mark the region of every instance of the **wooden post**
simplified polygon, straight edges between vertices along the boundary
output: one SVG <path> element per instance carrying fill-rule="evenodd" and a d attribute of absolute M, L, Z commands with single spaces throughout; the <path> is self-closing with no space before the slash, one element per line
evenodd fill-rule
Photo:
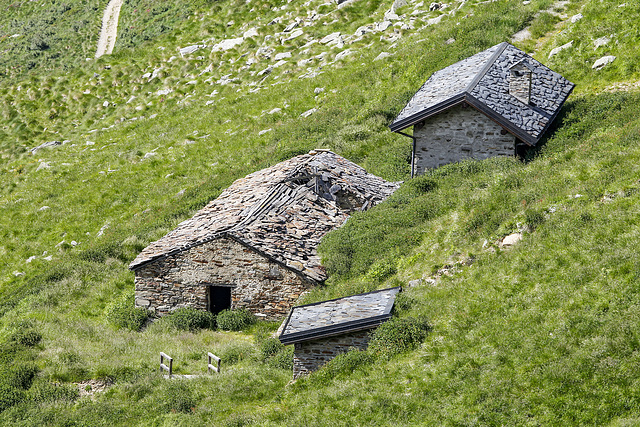
<path fill-rule="evenodd" d="M 163 370 L 168 371 L 170 379 L 172 376 L 172 369 L 173 359 L 169 356 L 162 352 L 160 352 L 160 364 L 161 370 Z M 169 364 L 168 366 L 164 363 L 164 359 L 168 359 L 167 360 Z"/>
<path fill-rule="evenodd" d="M 208 352 L 208 372 L 215 371 L 215 372 L 220 373 L 220 371 L 221 359 L 210 352 Z M 215 361 L 216 363 L 214 366 L 211 361 Z"/>

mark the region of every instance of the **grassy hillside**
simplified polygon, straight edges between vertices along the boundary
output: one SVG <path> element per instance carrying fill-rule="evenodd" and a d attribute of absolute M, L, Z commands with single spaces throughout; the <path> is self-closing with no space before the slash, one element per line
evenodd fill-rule
<path fill-rule="evenodd" d="M 360 0 L 344 7 L 318 2 L 195 2 L 162 6 L 140 0 L 124 7 L 116 53 L 93 61 L 77 44 L 68 53 L 68 71 L 57 70 L 54 57 L 25 74 L 26 62 L 0 86 L 0 398 L 0 422 L 13 425 L 280 425 L 284 424 L 455 425 L 593 424 L 630 425 L 638 422 L 638 332 L 634 320 L 638 298 L 636 249 L 640 123 L 636 113 L 640 96 L 635 92 L 608 93 L 607 87 L 633 88 L 638 76 L 637 5 L 594 1 L 554 4 L 544 0 L 452 3 L 441 11 L 416 2 L 399 7 L 399 25 L 360 34 L 358 28 L 376 28 L 392 4 L 375 0 Z M 388 203 L 350 219 L 345 227 L 327 237 L 321 249 L 332 278 L 307 298 L 311 301 L 410 282 L 401 302 L 398 319 L 428 321 L 430 330 L 422 344 L 407 352 L 374 351 L 346 354 L 311 376 L 290 385 L 290 349 L 281 349 L 268 337 L 279 325 L 262 322 L 236 333 L 187 329 L 172 320 L 157 321 L 138 333 L 116 326 L 120 310 L 130 314 L 133 275 L 125 267 L 146 244 L 159 238 L 242 175 L 314 148 L 330 148 L 386 178 L 407 181 Z M 547 141 L 526 162 L 498 159 L 445 166 L 419 179 L 408 179 L 410 139 L 388 132 L 387 125 L 431 72 L 507 39 L 527 27 L 533 38 L 515 43 L 578 85 Z M 178 373 L 203 373 L 207 350 L 224 357 L 223 375 L 189 381 L 165 381 L 156 370 L 160 350 L 174 356 Z M 91 378 L 109 384 L 106 392 L 79 398 Z M 519 230 L 524 239 L 509 251 L 498 244 L 501 238 Z M 69 20 L 89 19 L 89 13 L 68 1 Z M 231 50 L 213 51 L 218 42 L 247 35 Z M 343 46 L 317 42 L 335 31 L 344 36 Z M 601 70 L 592 70 L 592 63 L 606 54 L 617 58 Z M 29 3 L 20 3 L 21 19 L 37 19 Z M 53 139 L 66 143 L 30 153 L 31 148 Z M 183 56 L 177 49 L 197 44 L 208 46 Z M 548 59 L 550 51 L 573 40 L 573 45 Z M 283 31 L 298 18 L 303 19 L 294 30 Z M 595 48 L 594 41 L 606 36 L 610 41 Z M 289 40 L 296 28 L 304 33 Z"/>

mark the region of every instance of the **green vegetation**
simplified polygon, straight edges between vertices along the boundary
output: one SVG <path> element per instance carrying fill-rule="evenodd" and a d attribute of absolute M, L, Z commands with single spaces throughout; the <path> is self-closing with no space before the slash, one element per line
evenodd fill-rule
<path fill-rule="evenodd" d="M 222 310 L 217 316 L 218 327 L 222 330 L 231 331 L 240 331 L 248 327 L 256 322 L 256 317 L 252 313 L 245 309 L 239 309 L 235 310 Z"/>
<path fill-rule="evenodd" d="M 125 2 L 115 54 L 93 60 L 104 2 L 67 1 L 1 3 L 0 26 L 0 347 L 0 424 L 5 425 L 577 425 L 627 425 L 639 423 L 637 302 L 640 298 L 638 252 L 640 185 L 640 125 L 638 92 L 602 92 L 614 84 L 629 88 L 639 77 L 637 8 L 593 0 L 574 1 L 561 8 L 547 0 L 454 3 L 449 9 L 413 14 L 414 4 L 401 7 L 397 13 L 416 17 L 413 30 L 394 27 L 338 48 L 306 43 L 335 31 L 351 35 L 360 27 L 380 21 L 390 2 L 362 0 L 338 9 L 332 4 L 270 1 L 201 1 L 163 5 L 145 0 Z M 320 253 L 332 278 L 306 296 L 305 303 L 402 284 L 393 320 L 377 331 L 370 350 L 346 352 L 312 375 L 290 384 L 293 349 L 272 338 L 279 323 L 252 322 L 240 312 L 219 313 L 215 322 L 208 314 L 184 309 L 153 323 L 132 302 L 133 275 L 126 267 L 139 251 L 186 219 L 239 177 L 313 148 L 329 148 L 389 180 L 406 180 L 390 201 L 354 217 L 323 241 Z M 430 73 L 502 41 L 529 25 L 534 39 L 517 43 L 578 85 L 547 140 L 523 162 L 502 158 L 449 165 L 409 180 L 410 139 L 389 132 L 387 126 Z M 159 372 L 157 356 L 162 351 L 174 358 L 174 373 L 202 375 L 190 381 L 166 381 Z M 320 15 L 297 39 L 285 40 L 281 33 L 290 23 L 315 11 Z M 257 55 L 260 46 L 293 53 L 286 63 L 260 75 L 273 62 Z M 90 379 L 108 380 L 108 390 L 81 398 L 76 383 Z M 212 52 L 211 45 L 253 29 L 258 31 L 232 50 Z M 222 357 L 222 374 L 206 376 L 206 352 Z M 502 237 L 520 231 L 524 239 L 510 250 L 500 246 Z M 594 60 L 609 54 L 618 58 L 602 70 L 591 70 Z M 177 49 L 197 44 L 209 46 L 182 57 Z M 29 154 L 30 149 L 52 140 L 68 142 Z M 549 50 L 574 40 L 573 46 L 548 59 Z M 579 14 L 585 15 L 573 24 L 554 13 Z M 593 40 L 606 36 L 612 40 L 595 49 Z M 348 47 L 355 52 L 335 61 L 336 55 Z M 425 26 L 426 20 L 443 15 L 441 23 Z M 318 111 L 303 119 L 299 114 L 314 108 Z M 396 30 L 403 38 L 387 40 Z M 383 51 L 393 55 L 373 61 Z"/>

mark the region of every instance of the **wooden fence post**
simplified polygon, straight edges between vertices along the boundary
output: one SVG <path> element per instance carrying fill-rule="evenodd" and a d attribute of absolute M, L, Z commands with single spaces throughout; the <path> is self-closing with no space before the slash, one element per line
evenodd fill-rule
<path fill-rule="evenodd" d="M 208 372 L 214 371 L 218 373 L 220 373 L 220 371 L 221 359 L 210 352 L 208 352 Z M 213 361 L 216 363 L 215 365 L 211 362 Z"/>
<path fill-rule="evenodd" d="M 168 371 L 170 379 L 172 376 L 172 371 L 173 359 L 169 356 L 162 352 L 160 352 L 160 364 L 161 370 L 163 370 Z M 169 364 L 168 366 L 163 362 L 166 358 Z"/>

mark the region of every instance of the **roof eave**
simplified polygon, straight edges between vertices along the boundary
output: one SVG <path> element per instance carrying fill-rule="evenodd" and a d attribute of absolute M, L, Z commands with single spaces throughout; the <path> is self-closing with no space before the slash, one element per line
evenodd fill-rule
<path fill-rule="evenodd" d="M 454 106 L 464 102 L 466 93 L 462 92 L 415 114 L 399 121 L 394 121 L 389 127 L 391 131 L 396 132 L 401 131 L 425 119 L 440 113 Z"/>
<path fill-rule="evenodd" d="M 375 328 L 386 321 L 391 317 L 391 313 L 350 322 L 315 329 L 301 332 L 284 335 L 280 335 L 279 339 L 283 345 L 288 345 L 308 341 L 321 339 L 344 334 L 356 332 Z"/>

